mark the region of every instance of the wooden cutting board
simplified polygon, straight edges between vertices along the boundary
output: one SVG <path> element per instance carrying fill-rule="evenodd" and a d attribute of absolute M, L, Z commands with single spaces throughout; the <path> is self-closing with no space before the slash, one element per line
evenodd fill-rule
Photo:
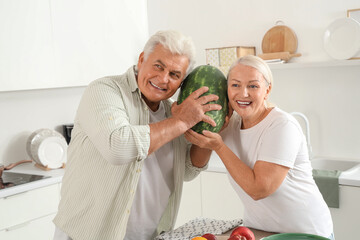
<path fill-rule="evenodd" d="M 296 52 L 298 44 L 297 38 L 295 32 L 290 28 L 284 25 L 278 25 L 268 30 L 264 36 L 262 42 L 262 49 L 263 53 L 288 52 L 291 54 Z"/>

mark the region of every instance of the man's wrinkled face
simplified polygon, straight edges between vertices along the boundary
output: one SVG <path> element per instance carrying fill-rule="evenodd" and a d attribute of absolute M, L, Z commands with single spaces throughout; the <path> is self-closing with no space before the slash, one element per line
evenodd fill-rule
<path fill-rule="evenodd" d="M 169 98 L 175 94 L 186 74 L 189 63 L 189 59 L 183 55 L 172 54 L 169 50 L 165 48 L 159 43 L 148 56 L 146 60 L 143 53 L 140 54 L 137 66 L 138 66 L 138 73 L 137 80 L 138 86 L 146 103 L 153 111 L 157 109 L 161 101 Z"/>

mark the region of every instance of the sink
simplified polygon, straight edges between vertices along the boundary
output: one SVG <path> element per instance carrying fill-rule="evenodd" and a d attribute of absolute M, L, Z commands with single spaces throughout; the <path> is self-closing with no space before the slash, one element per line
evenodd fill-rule
<path fill-rule="evenodd" d="M 313 168 L 313 169 L 326 170 L 335 170 L 346 171 L 360 164 L 360 161 L 352 160 L 330 159 L 332 158 L 316 158 L 311 160 L 311 164 Z"/>
<path fill-rule="evenodd" d="M 360 187 L 360 160 L 351 159 L 340 159 L 323 157 L 319 157 L 311 160 L 311 164 L 313 168 L 313 169 L 326 170 L 337 170 L 341 171 L 341 173 L 339 177 L 339 183 L 340 185 L 344 185 L 355 186 Z"/>

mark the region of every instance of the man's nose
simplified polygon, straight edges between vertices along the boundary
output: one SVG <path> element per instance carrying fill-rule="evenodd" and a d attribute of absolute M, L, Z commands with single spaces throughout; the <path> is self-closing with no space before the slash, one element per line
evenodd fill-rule
<path fill-rule="evenodd" d="M 162 83 L 167 83 L 169 80 L 169 76 L 170 76 L 168 72 L 164 71 L 160 74 L 159 79 Z"/>

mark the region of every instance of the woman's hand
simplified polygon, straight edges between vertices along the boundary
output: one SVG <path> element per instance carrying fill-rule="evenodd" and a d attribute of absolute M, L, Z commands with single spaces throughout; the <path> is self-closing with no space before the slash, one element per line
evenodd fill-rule
<path fill-rule="evenodd" d="M 185 137 L 189 142 L 202 148 L 205 148 L 216 151 L 220 149 L 224 144 L 222 138 L 219 134 L 211 132 L 212 131 L 205 130 L 202 132 L 203 134 L 196 133 L 196 132 L 190 129 L 184 133 Z"/>

